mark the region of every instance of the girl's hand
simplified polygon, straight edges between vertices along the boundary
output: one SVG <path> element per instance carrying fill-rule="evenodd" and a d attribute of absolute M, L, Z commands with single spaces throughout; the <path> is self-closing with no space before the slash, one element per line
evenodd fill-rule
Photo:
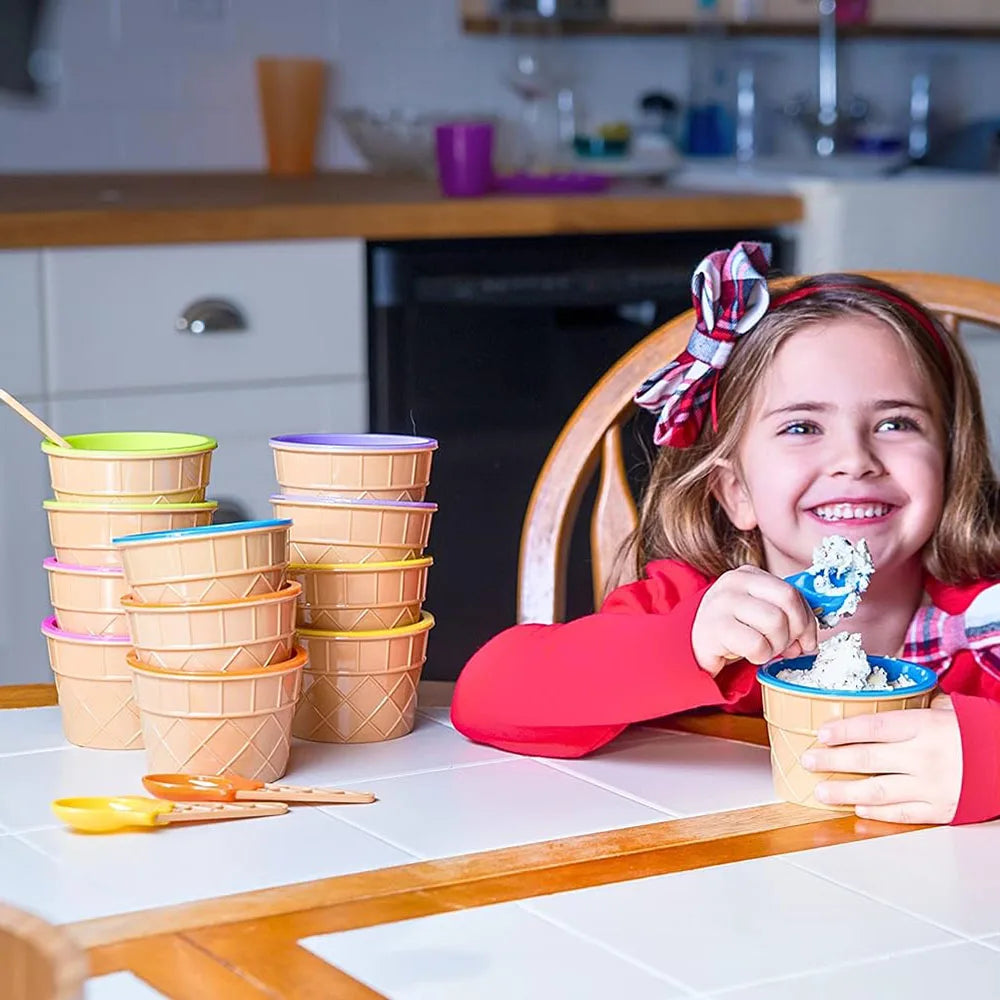
<path fill-rule="evenodd" d="M 961 788 L 963 768 L 959 726 L 948 696 L 937 696 L 929 709 L 896 711 L 839 720 L 821 727 L 819 737 L 830 749 L 815 747 L 803 755 L 802 763 L 808 770 L 850 772 L 878 775 L 870 778 L 844 781 L 827 780 L 816 786 L 816 800 L 826 804 L 854 805 L 858 817 L 907 824 L 949 823 L 955 816 Z"/>
<path fill-rule="evenodd" d="M 783 580 L 758 568 L 745 566 L 724 573 L 705 593 L 693 623 L 691 636 L 692 648 L 699 666 L 715 677 L 727 662 L 739 659 L 762 665 L 777 656 L 791 657 L 813 652 L 817 649 L 817 621 L 798 591 Z"/>

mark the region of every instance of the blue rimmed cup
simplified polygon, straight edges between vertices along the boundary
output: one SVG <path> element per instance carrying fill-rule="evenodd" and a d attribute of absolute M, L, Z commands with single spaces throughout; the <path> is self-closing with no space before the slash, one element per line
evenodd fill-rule
<path fill-rule="evenodd" d="M 756 674 L 762 690 L 764 712 L 771 750 L 771 764 L 776 796 L 786 801 L 815 808 L 853 811 L 853 807 L 839 807 L 822 804 L 815 799 L 814 790 L 819 783 L 828 779 L 847 780 L 869 777 L 863 774 L 818 772 L 806 770 L 801 763 L 802 754 L 817 744 L 817 733 L 824 724 L 844 718 L 899 710 L 928 708 L 939 678 L 933 670 L 901 659 L 872 656 L 868 657 L 870 665 L 884 668 L 890 682 L 904 676 L 914 681 L 912 685 L 880 691 L 846 691 L 809 687 L 778 679 L 776 675 L 786 669 L 804 671 L 813 665 L 815 656 L 805 656 L 774 662 L 760 668 Z"/>
<path fill-rule="evenodd" d="M 113 541 L 122 564 L 128 586 L 137 601 L 154 604 L 199 604 L 237 600 L 278 592 L 286 581 L 291 521 L 287 518 L 239 522 L 121 536 Z"/>

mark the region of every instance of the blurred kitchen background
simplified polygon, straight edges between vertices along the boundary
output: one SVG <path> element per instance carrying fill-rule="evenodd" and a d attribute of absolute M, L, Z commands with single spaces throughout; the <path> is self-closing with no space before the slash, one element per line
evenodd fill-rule
<path fill-rule="evenodd" d="M 560 428 L 601 372 L 656 325 L 689 305 L 690 270 L 706 252 L 744 237 L 771 241 L 778 271 L 913 269 L 1000 279 L 1000 3 L 993 0 L 110 0 L 0 0 L 0 381 L 63 433 L 143 429 L 195 431 L 219 438 L 211 484 L 223 519 L 269 516 L 274 474 L 266 438 L 277 433 L 389 431 L 439 438 L 429 498 L 440 503 L 428 550 L 435 558 L 426 607 L 438 616 L 425 676 L 450 679 L 477 645 L 513 620 L 518 536 L 531 486 Z M 50 549 L 41 503 L 48 484 L 37 435 L 4 410 L 0 429 L 0 683 L 49 680 L 37 622 L 48 612 L 41 560 Z M 321 60 L 327 70 L 313 166 L 296 177 L 270 175 L 254 62 L 263 55 Z M 435 125 L 473 119 L 493 126 L 493 170 L 514 190 L 465 200 L 441 196 L 434 151 Z M 967 338 L 983 380 L 990 434 L 1000 442 L 1000 337 L 972 329 Z M 574 540 L 568 612 L 582 614 L 589 599 L 585 517 Z M 644 466 L 639 425 L 628 464 L 638 483 Z"/>

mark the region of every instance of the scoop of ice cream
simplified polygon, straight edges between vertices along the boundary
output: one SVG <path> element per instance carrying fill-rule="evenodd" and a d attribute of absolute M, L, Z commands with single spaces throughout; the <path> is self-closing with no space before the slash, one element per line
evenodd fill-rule
<path fill-rule="evenodd" d="M 887 690 L 909 686 L 916 682 L 904 675 L 891 682 L 884 668 L 871 665 L 863 648 L 861 633 L 845 633 L 835 635 L 820 643 L 813 666 L 804 670 L 786 668 L 775 673 L 777 679 L 801 686 L 834 690 L 858 691 L 867 690 Z"/>
<path fill-rule="evenodd" d="M 874 570 L 871 554 L 865 539 L 860 539 L 854 544 L 842 535 L 826 536 L 813 551 L 813 561 L 807 572 L 813 575 L 813 586 L 817 594 L 843 598 L 836 611 L 825 611 L 817 616 L 821 627 L 831 628 L 857 611 L 862 595 L 867 588 Z"/>

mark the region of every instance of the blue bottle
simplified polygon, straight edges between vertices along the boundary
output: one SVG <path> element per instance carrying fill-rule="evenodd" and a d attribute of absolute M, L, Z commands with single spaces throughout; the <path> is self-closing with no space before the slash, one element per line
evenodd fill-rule
<path fill-rule="evenodd" d="M 734 129 L 732 116 L 728 106 L 730 75 L 726 58 L 725 28 L 718 0 L 696 0 L 696 13 L 690 47 L 690 96 L 687 117 L 686 148 L 690 156 L 724 156 L 732 154 L 734 145 Z"/>

